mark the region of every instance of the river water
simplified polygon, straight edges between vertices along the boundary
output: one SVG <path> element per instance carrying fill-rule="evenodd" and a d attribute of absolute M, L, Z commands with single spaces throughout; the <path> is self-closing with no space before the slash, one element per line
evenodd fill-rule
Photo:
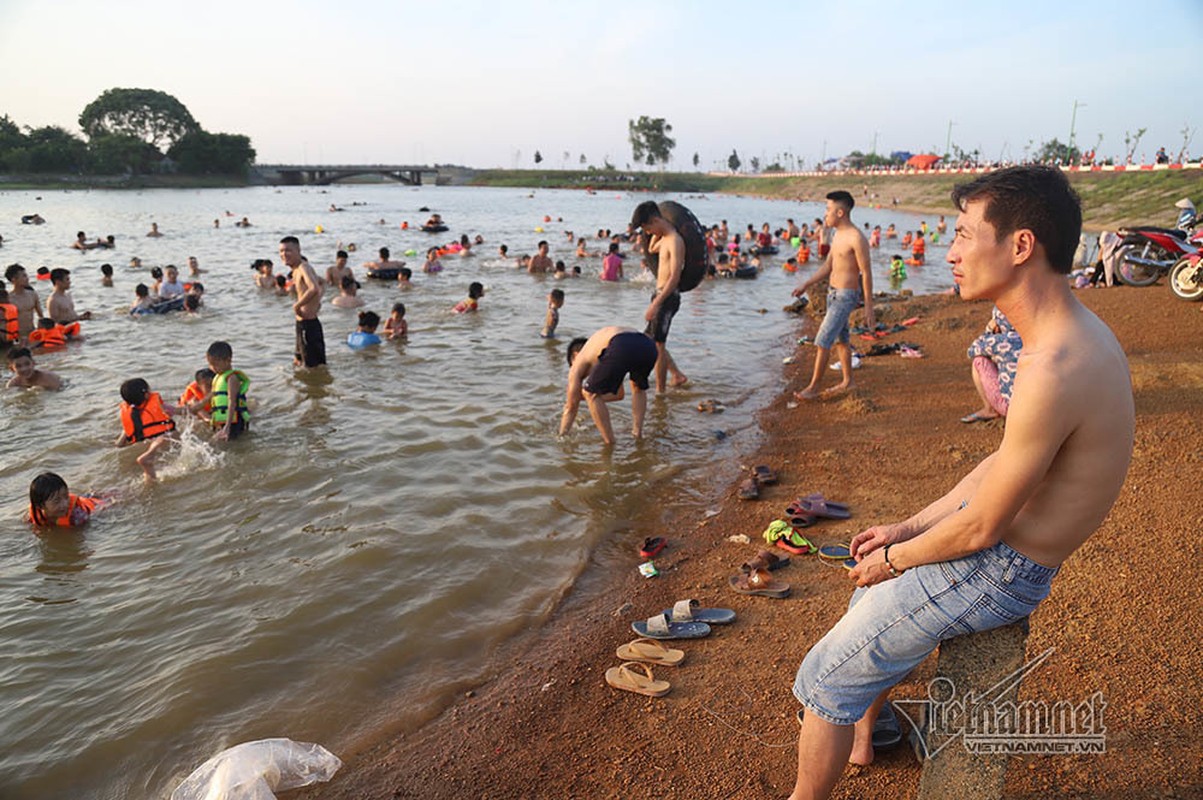
<path fill-rule="evenodd" d="M 62 393 L 6 389 L 0 399 L 0 634 L 0 797 L 34 798 L 163 797 L 200 762 L 236 742 L 276 736 L 320 742 L 335 750 L 384 725 L 418 724 L 441 708 L 449 694 L 479 678 L 491 649 L 542 621 L 589 561 L 632 563 L 634 521 L 651 516 L 664 495 L 701 507 L 713 501 L 757 440 L 753 415 L 781 389 L 781 358 L 792 353 L 797 319 L 781 311 L 796 280 L 773 260 L 757 281 L 710 281 L 685 296 L 669 344 L 692 384 L 651 402 L 643 444 L 631 442 L 626 402 L 613 411 L 619 445 L 606 455 L 583 407 L 575 432 L 562 441 L 556 435 L 565 375 L 564 343 L 609 323 L 640 327 L 651 287 L 643 278 L 607 285 L 596 280 L 599 258 L 575 259 L 565 232 L 573 229 L 599 251 L 598 228 L 622 229 L 641 196 L 602 192 L 357 185 L 320 188 L 0 193 L 1 262 L 71 268 L 76 307 L 95 311 L 84 342 L 37 359 L 68 382 Z M 382 317 L 396 300 L 408 306 L 409 340 L 355 353 L 342 343 L 355 324 L 355 312 L 322 306 L 330 370 L 300 373 L 292 368 L 293 326 L 288 299 L 255 291 L 249 263 L 275 257 L 280 236 L 295 234 L 321 273 L 339 245 L 358 244 L 352 267 L 387 245 L 395 257 L 463 234 L 485 236 L 472 258 L 447 257 L 442 274 L 425 276 L 416 257 L 413 288 L 366 280 L 362 295 Z M 252 433 L 225 447 L 188 422 L 163 461 L 159 485 L 143 486 L 134 448 L 117 449 L 119 384 L 138 375 L 174 401 L 218 338 L 232 342 L 235 365 L 251 376 Z M 35 537 L 21 521 L 33 475 L 58 471 L 75 491 L 117 490 L 122 499 L 81 530 Z M 207 291 L 202 314 L 131 318 L 124 312 L 150 266 L 184 263 L 196 255 Z M 727 218 L 733 231 L 821 216 L 821 205 L 718 196 L 682 199 L 706 224 Z M 586 277 L 561 281 L 531 277 L 496 258 L 498 243 L 529 254 L 541 237 Z M 951 285 L 938 245 L 906 284 L 920 294 Z M 558 342 L 538 338 L 548 290 L 566 289 Z M 398 227 L 423 221 L 422 205 L 442 213 L 452 230 L 442 238 Z M 448 311 L 477 279 L 487 287 L 480 314 L 457 316 Z M 857 209 L 855 220 L 917 228 L 916 214 Z M 115 234 L 117 249 L 77 253 L 67 247 L 81 228 L 91 237 Z M 726 414 L 700 414 L 694 406 L 707 397 L 724 401 Z M 107 260 L 116 270 L 116 287 L 101 288 L 99 266 Z M 877 286 L 887 286 L 885 250 L 874 253 Z M 49 221 L 38 227 L 17 224 L 35 210 Z M 152 221 L 165 236 L 146 238 Z M 50 285 L 35 282 L 44 303 Z"/>

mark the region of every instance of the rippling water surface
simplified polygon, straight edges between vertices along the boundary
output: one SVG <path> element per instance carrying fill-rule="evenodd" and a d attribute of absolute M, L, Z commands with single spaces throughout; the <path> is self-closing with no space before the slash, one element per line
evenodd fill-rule
<path fill-rule="evenodd" d="M 596 281 L 599 258 L 576 260 L 565 230 L 592 238 L 598 228 L 622 229 L 639 197 L 606 193 L 388 186 L 341 186 L 328 189 L 0 193 L 0 261 L 72 268 L 76 306 L 96 312 L 84 342 L 37 360 L 68 380 L 62 393 L 8 390 L 0 394 L 0 598 L 0 795 L 22 797 L 163 797 L 194 767 L 225 746 L 256 738 L 287 736 L 338 747 L 382 722 L 380 708 L 420 721 L 456 687 L 477 676 L 491 647 L 541 620 L 579 574 L 592 550 L 605 559 L 628 559 L 633 540 L 621 536 L 664 490 L 703 504 L 756 439 L 752 416 L 780 385 L 780 358 L 791 352 L 795 319 L 779 311 L 796 280 L 773 262 L 756 281 L 709 281 L 685 297 L 669 343 L 692 385 L 651 403 L 643 444 L 629 439 L 629 404 L 613 412 L 620 443 L 607 457 L 584 409 L 570 438 L 555 437 L 565 377 L 564 342 L 609 323 L 640 327 L 651 286 L 639 278 L 616 286 Z M 342 344 L 356 314 L 323 305 L 330 370 L 305 374 L 292 368 L 293 325 L 288 300 L 255 291 L 248 264 L 257 257 L 274 258 L 280 236 L 297 234 L 310 261 L 323 273 L 339 244 L 356 243 L 355 267 L 381 246 L 422 251 L 441 238 L 398 228 L 423 221 L 420 205 L 443 213 L 454 236 L 482 234 L 487 241 L 472 258 L 447 257 L 442 275 L 416 273 L 412 290 L 367 280 L 362 295 L 382 317 L 398 299 L 407 305 L 411 335 L 370 352 L 353 352 Z M 142 487 L 135 448 L 115 449 L 119 383 L 139 375 L 170 400 L 179 395 L 217 338 L 232 342 L 236 365 L 251 376 L 252 433 L 226 447 L 190 424 L 164 460 L 160 485 Z M 124 499 L 81 531 L 34 537 L 20 521 L 32 476 L 47 469 L 64 475 L 74 491 L 117 489 Z M 205 270 L 206 304 L 201 315 L 130 318 L 124 311 L 150 265 L 184 264 L 191 254 Z M 726 218 L 734 230 L 821 215 L 821 206 L 732 197 L 682 198 L 705 223 Z M 533 252 L 540 237 L 552 241 L 554 257 L 582 265 L 586 278 L 559 282 L 525 275 L 495 257 L 500 242 L 514 254 Z M 941 247 L 932 247 L 932 266 L 913 270 L 908 287 L 922 293 L 950 285 Z M 557 343 L 538 338 L 548 291 L 556 285 L 567 292 Z M 117 250 L 76 253 L 67 247 L 78 230 L 117 237 Z M 455 316 L 448 311 L 476 279 L 488 289 L 479 315 Z M 915 215 L 867 210 L 856 221 L 917 227 Z M 713 396 L 728 406 L 721 417 L 698 413 L 693 406 Z M 99 266 L 109 260 L 116 270 L 116 287 L 101 288 Z M 20 215 L 38 211 L 49 223 L 39 227 L 17 225 Z M 145 238 L 153 220 L 166 235 Z M 244 214 L 254 227 L 232 226 Z"/>

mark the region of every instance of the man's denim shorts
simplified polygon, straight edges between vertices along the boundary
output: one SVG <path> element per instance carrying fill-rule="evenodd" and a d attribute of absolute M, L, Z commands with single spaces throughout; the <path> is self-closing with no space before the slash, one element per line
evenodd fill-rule
<path fill-rule="evenodd" d="M 925 565 L 906 570 L 901 576 L 854 592 L 846 615 L 808 652 L 797 673 L 792 692 L 808 711 L 835 725 L 852 725 L 860 719 L 877 696 L 900 681 L 945 639 L 1009 624 L 1028 616 L 1049 593 L 1051 581 L 1059 569 L 1040 565 L 1001 542 L 992 547 L 956 560 Z"/>
<path fill-rule="evenodd" d="M 848 325 L 849 316 L 861 304 L 861 293 L 859 289 L 843 289 L 829 288 L 827 296 L 826 314 L 815 338 L 815 345 L 824 349 L 830 349 L 837 340 L 848 345 L 850 340 Z"/>

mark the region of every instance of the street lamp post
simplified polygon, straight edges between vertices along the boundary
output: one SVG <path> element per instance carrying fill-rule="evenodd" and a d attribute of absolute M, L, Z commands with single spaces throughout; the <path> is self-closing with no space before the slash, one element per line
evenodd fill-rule
<path fill-rule="evenodd" d="M 1074 147 L 1076 120 L 1076 112 L 1079 107 L 1086 107 L 1086 103 L 1081 103 L 1075 99 L 1071 117 L 1071 125 L 1067 150 L 1067 163 L 1072 161 L 1072 152 Z"/>

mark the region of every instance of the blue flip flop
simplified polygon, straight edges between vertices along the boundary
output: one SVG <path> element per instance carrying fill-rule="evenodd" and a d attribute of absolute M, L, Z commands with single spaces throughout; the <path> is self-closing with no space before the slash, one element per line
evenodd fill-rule
<path fill-rule="evenodd" d="M 718 608 L 700 608 L 697 600 L 691 599 L 684 599 L 675 603 L 673 608 L 663 611 L 664 615 L 668 617 L 670 623 L 680 623 L 699 622 L 711 625 L 733 623 L 736 618 L 736 612 L 730 609 Z"/>
<path fill-rule="evenodd" d="M 832 560 L 843 560 L 851 558 L 849 544 L 828 544 L 820 547 L 818 553 L 821 558 Z"/>
<path fill-rule="evenodd" d="M 710 634 L 711 628 L 709 624 L 702 622 L 671 622 L 668 614 L 662 613 L 651 617 L 644 621 L 636 621 L 631 623 L 631 627 L 638 635 L 650 638 L 666 640 L 671 639 L 685 639 L 702 638 Z"/>

